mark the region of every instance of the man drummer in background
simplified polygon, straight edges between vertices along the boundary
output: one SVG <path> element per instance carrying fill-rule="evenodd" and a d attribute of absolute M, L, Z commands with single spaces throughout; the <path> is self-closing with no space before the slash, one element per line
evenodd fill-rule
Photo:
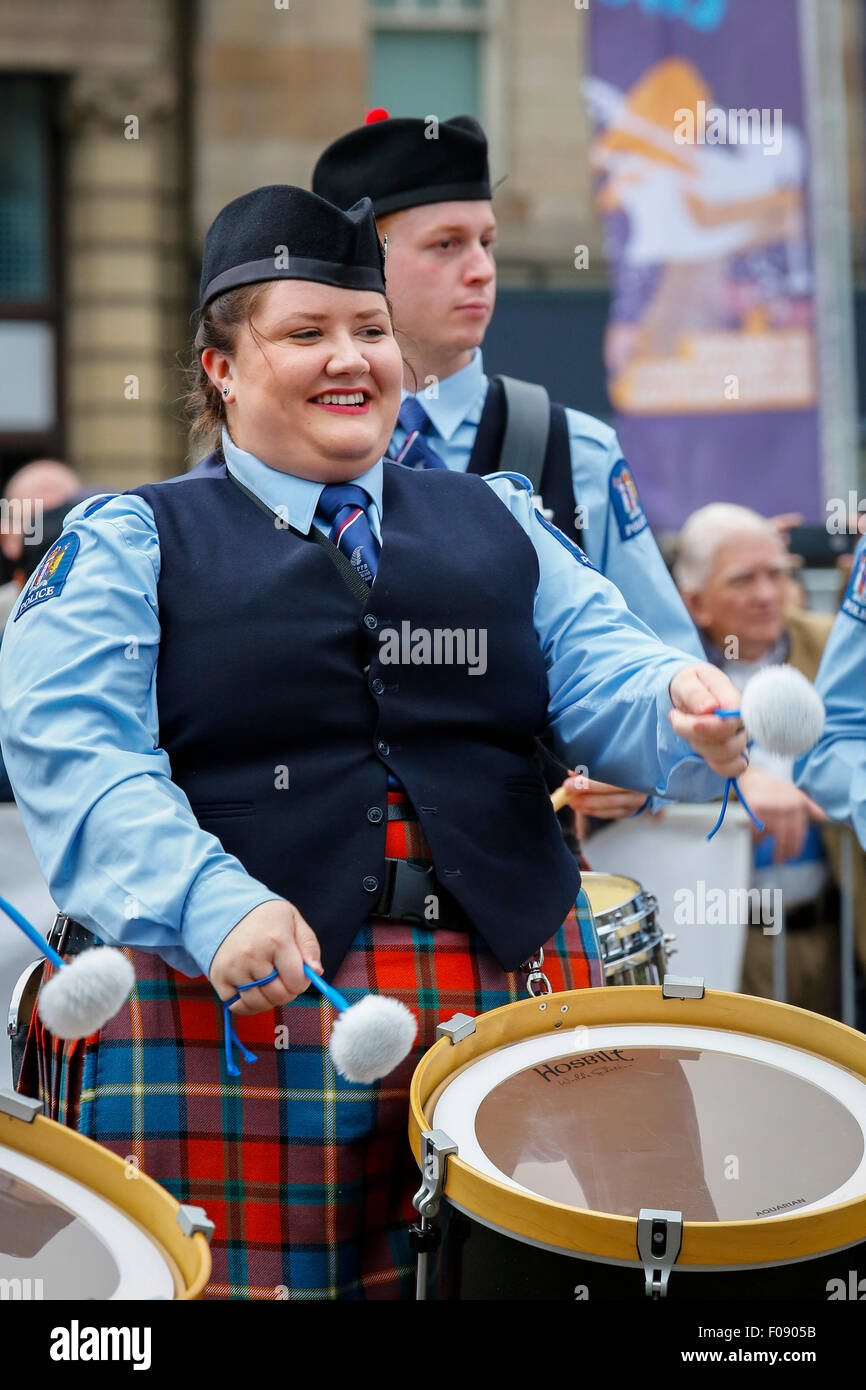
<path fill-rule="evenodd" d="M 430 118 L 394 118 L 376 109 L 363 125 L 335 141 L 322 154 L 313 172 L 313 191 L 346 209 L 363 196 L 371 197 L 380 233 L 388 236 L 388 294 L 394 311 L 397 339 L 412 368 L 404 372 L 403 400 L 389 453 L 409 466 L 485 474 L 499 470 L 508 409 L 502 385 L 484 374 L 481 345 L 494 308 L 496 220 L 492 209 L 487 140 L 481 125 L 469 115 L 438 122 Z M 585 413 L 548 402 L 549 430 L 536 501 L 562 532 L 579 543 L 597 569 L 617 585 L 631 611 L 669 645 L 701 657 L 700 642 L 655 543 L 633 478 L 612 428 Z M 648 803 L 644 795 L 582 777 L 565 782 L 571 806 L 589 816 L 612 819 L 633 815 Z M 558 785 L 558 772 L 548 786 Z"/>

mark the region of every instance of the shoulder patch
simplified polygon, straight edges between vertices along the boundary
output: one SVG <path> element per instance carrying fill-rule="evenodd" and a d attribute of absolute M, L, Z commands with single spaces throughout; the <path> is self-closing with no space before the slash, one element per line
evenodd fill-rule
<path fill-rule="evenodd" d="M 537 509 L 537 519 L 573 556 L 579 563 L 588 568 L 598 572 L 596 567 L 582 548 L 566 536 L 563 532 L 544 516 L 542 512 Z"/>
<path fill-rule="evenodd" d="M 16 623 L 22 615 L 38 604 L 60 595 L 67 579 L 80 544 L 80 539 L 77 533 L 73 532 L 55 543 L 43 558 L 30 580 L 21 598 L 14 619 Z"/>
<path fill-rule="evenodd" d="M 856 620 L 866 623 L 866 545 L 856 557 L 841 606 L 843 611 Z"/>
<path fill-rule="evenodd" d="M 632 473 L 625 461 L 621 459 L 614 467 L 611 473 L 609 486 L 610 496 L 617 522 L 621 539 L 625 541 L 634 537 L 647 527 L 648 523 Z"/>

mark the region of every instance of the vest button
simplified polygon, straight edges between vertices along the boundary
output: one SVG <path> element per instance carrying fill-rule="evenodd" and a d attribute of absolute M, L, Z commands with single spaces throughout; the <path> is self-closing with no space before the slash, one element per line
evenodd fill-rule
<path fill-rule="evenodd" d="M 384 757 L 388 755 L 390 751 L 390 747 L 387 741 L 381 740 L 377 742 L 377 749 L 380 755 Z"/>
<path fill-rule="evenodd" d="M 379 887 L 379 881 L 375 876 L 369 875 L 364 877 L 363 882 L 363 888 L 369 893 L 374 893 L 378 891 Z"/>
<path fill-rule="evenodd" d="M 385 690 L 385 682 L 380 678 L 375 678 L 371 684 L 371 688 L 374 694 L 379 695 L 383 694 Z"/>
<path fill-rule="evenodd" d="M 383 819 L 384 814 L 382 808 L 377 806 L 373 806 L 367 809 L 367 819 L 372 823 L 376 824 L 380 823 Z"/>
<path fill-rule="evenodd" d="M 376 616 L 372 614 L 367 614 L 364 618 L 364 625 L 371 630 L 375 630 L 378 625 L 378 620 Z"/>

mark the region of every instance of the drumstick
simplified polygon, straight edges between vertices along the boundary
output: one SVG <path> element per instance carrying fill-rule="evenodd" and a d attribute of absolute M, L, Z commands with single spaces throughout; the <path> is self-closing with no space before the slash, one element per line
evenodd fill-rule
<path fill-rule="evenodd" d="M 133 968 L 126 957 L 116 948 L 105 946 L 84 950 L 69 964 L 52 948 L 38 930 L 4 898 L 0 897 L 0 907 L 52 964 L 56 972 L 40 989 L 38 999 L 39 1014 L 45 1027 L 57 1037 L 65 1039 L 82 1038 L 100 1030 L 118 1011 L 130 993 L 135 981 Z"/>
<path fill-rule="evenodd" d="M 414 1014 L 400 1001 L 384 995 L 368 994 L 352 1006 L 340 992 L 323 980 L 305 963 L 303 968 L 306 976 L 340 1013 L 333 1027 L 329 1044 L 329 1053 L 336 1069 L 346 1080 L 368 1084 L 390 1073 L 406 1058 L 414 1042 L 418 1026 Z"/>
<path fill-rule="evenodd" d="M 742 718 L 752 738 L 766 751 L 794 757 L 809 751 L 818 741 L 823 730 L 825 715 L 823 702 L 814 687 L 802 673 L 787 664 L 765 667 L 750 680 L 741 701 L 741 709 L 713 711 L 719 718 Z M 731 788 L 735 790 L 742 805 L 759 831 L 765 829 L 749 807 L 736 778 L 726 778 L 721 810 L 716 824 L 707 836 L 708 840 L 713 838 L 723 822 Z"/>
<path fill-rule="evenodd" d="M 332 1029 L 329 1050 L 335 1069 L 347 1080 L 368 1085 L 393 1071 L 409 1055 L 419 1027 L 415 1016 L 401 1001 L 384 995 L 368 994 L 352 1006 L 340 991 L 320 978 L 308 964 L 304 962 L 303 971 L 307 978 L 340 1014 Z M 256 1062 L 256 1056 L 245 1049 L 233 1028 L 230 1008 L 240 997 L 240 992 L 268 983 L 278 976 L 275 969 L 269 976 L 237 987 L 236 995 L 223 1001 L 227 1071 L 235 1077 L 240 1074 L 232 1059 L 231 1044 L 238 1046 L 247 1062 Z"/>

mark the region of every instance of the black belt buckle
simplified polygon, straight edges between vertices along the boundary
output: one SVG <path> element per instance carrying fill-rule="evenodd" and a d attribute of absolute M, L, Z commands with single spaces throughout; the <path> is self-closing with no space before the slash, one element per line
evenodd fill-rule
<path fill-rule="evenodd" d="M 47 937 L 47 944 L 53 948 L 59 955 L 63 955 L 73 920 L 58 910 Z"/>
<path fill-rule="evenodd" d="M 47 943 L 60 955 L 74 956 L 87 949 L 102 945 L 101 941 L 91 932 L 62 911 L 58 911 L 47 937 Z"/>
<path fill-rule="evenodd" d="M 386 879 L 383 891 L 372 911 L 372 915 L 410 922 L 425 923 L 426 898 L 435 893 L 435 877 L 432 863 L 417 865 L 403 859 L 385 859 Z"/>

